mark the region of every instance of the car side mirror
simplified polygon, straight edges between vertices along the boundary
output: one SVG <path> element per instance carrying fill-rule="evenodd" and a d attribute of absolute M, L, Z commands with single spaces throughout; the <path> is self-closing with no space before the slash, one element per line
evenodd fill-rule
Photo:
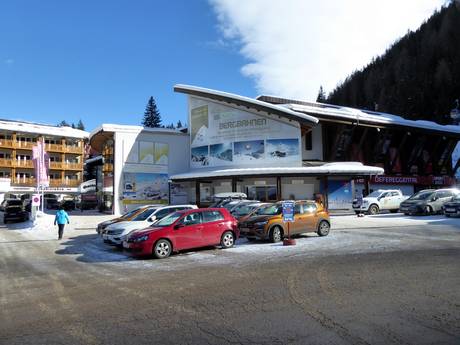
<path fill-rule="evenodd" d="M 178 224 L 177 223 L 174 227 L 175 230 L 177 230 L 185 226 L 181 223 Z"/>

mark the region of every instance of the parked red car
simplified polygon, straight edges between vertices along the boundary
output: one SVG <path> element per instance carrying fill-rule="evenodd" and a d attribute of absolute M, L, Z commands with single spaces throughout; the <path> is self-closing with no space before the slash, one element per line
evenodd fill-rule
<path fill-rule="evenodd" d="M 232 247 L 239 236 L 239 232 L 236 219 L 230 214 L 228 210 L 220 208 L 208 208 L 204 209 L 197 209 L 175 212 L 165 217 L 156 223 L 151 227 L 133 232 L 123 243 L 123 247 L 137 256 L 149 256 L 153 254 L 155 257 L 160 259 L 168 257 L 173 252 L 177 252 L 181 250 L 215 245 L 219 245 L 224 249 Z"/>

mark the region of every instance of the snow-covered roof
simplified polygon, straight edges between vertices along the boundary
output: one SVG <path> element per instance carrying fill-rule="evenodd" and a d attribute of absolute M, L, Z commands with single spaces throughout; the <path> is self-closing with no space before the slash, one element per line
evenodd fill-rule
<path fill-rule="evenodd" d="M 170 176 L 170 180 L 184 180 L 201 178 L 222 177 L 242 176 L 265 175 L 332 175 L 351 176 L 380 175 L 384 173 L 384 168 L 362 165 L 364 164 L 357 162 L 334 162 L 315 167 L 275 167 L 253 168 L 222 169 L 210 170 L 197 170 L 185 173 L 177 174 Z"/>
<path fill-rule="evenodd" d="M 211 99 L 223 102 L 226 102 L 244 106 L 269 113 L 273 113 L 277 115 L 286 117 L 292 120 L 309 123 L 311 125 L 316 125 L 319 121 L 316 117 L 291 110 L 285 107 L 276 105 L 266 102 L 234 94 L 190 85 L 178 84 L 174 86 L 174 91 Z"/>
<path fill-rule="evenodd" d="M 340 120 L 340 119 L 371 124 L 378 125 L 391 125 L 409 127 L 436 131 L 445 133 L 460 134 L 460 126 L 450 125 L 441 125 L 432 121 L 418 120 L 408 120 L 396 115 L 385 113 L 367 111 L 346 107 L 331 106 L 326 104 L 321 104 L 320 106 L 295 104 L 285 104 L 284 106 L 297 112 L 302 112 L 323 118 L 328 117 L 332 119 Z"/>
<path fill-rule="evenodd" d="M 180 130 L 176 129 L 160 128 L 154 128 L 132 125 L 107 124 L 102 124 L 95 129 L 90 133 L 90 137 L 91 137 L 100 132 L 122 132 L 139 133 L 143 131 L 145 132 L 170 134 L 187 135 Z"/>
<path fill-rule="evenodd" d="M 88 138 L 89 134 L 88 132 L 81 130 L 65 126 L 59 127 L 60 126 L 42 124 L 20 121 L 0 119 L 0 129 L 8 131 L 37 134 L 62 137 L 80 138 L 78 139 Z"/>

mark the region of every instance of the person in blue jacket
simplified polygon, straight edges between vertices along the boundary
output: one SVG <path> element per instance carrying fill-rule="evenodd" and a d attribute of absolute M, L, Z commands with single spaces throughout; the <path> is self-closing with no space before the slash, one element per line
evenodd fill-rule
<path fill-rule="evenodd" d="M 58 239 L 61 240 L 63 235 L 65 224 L 70 224 L 69 216 L 62 206 L 60 206 L 55 216 L 54 225 L 58 224 Z"/>

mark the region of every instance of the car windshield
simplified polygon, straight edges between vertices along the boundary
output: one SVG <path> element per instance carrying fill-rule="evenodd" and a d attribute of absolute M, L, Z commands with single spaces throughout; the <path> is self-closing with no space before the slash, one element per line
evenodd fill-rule
<path fill-rule="evenodd" d="M 268 205 L 270 206 L 259 208 L 261 209 L 257 210 L 256 215 L 276 215 L 281 214 L 282 210 L 282 206 L 280 205 Z"/>
<path fill-rule="evenodd" d="M 376 198 L 380 196 L 383 192 L 381 191 L 375 191 L 366 196 L 372 198 Z"/>
<path fill-rule="evenodd" d="M 236 207 L 233 213 L 240 216 L 242 215 L 246 215 L 250 213 L 257 207 L 258 207 L 257 205 L 243 204 L 245 205 L 240 205 Z"/>
<path fill-rule="evenodd" d="M 408 199 L 412 200 L 426 200 L 430 198 L 434 193 L 433 191 L 427 191 L 425 192 L 420 192 L 415 194 Z"/>
<path fill-rule="evenodd" d="M 125 219 L 130 217 L 136 213 L 140 211 L 139 210 L 138 208 L 136 209 L 135 209 L 126 213 L 121 216 L 120 217 L 120 218 Z"/>
<path fill-rule="evenodd" d="M 172 224 L 178 219 L 182 216 L 183 213 L 179 212 L 175 212 L 166 216 L 160 220 L 156 222 L 154 226 L 157 227 L 163 227 L 168 226 Z"/>
<path fill-rule="evenodd" d="M 158 209 L 156 208 L 150 208 L 143 211 L 132 220 L 135 221 L 143 221 L 150 217 L 152 213 L 156 210 Z"/>
<path fill-rule="evenodd" d="M 20 206 L 24 203 L 20 200 L 9 200 L 7 203 L 8 206 L 18 206 L 18 205 Z"/>
<path fill-rule="evenodd" d="M 239 202 L 231 202 L 224 204 L 223 207 L 224 208 L 228 210 L 229 210 L 236 206 Z"/>

